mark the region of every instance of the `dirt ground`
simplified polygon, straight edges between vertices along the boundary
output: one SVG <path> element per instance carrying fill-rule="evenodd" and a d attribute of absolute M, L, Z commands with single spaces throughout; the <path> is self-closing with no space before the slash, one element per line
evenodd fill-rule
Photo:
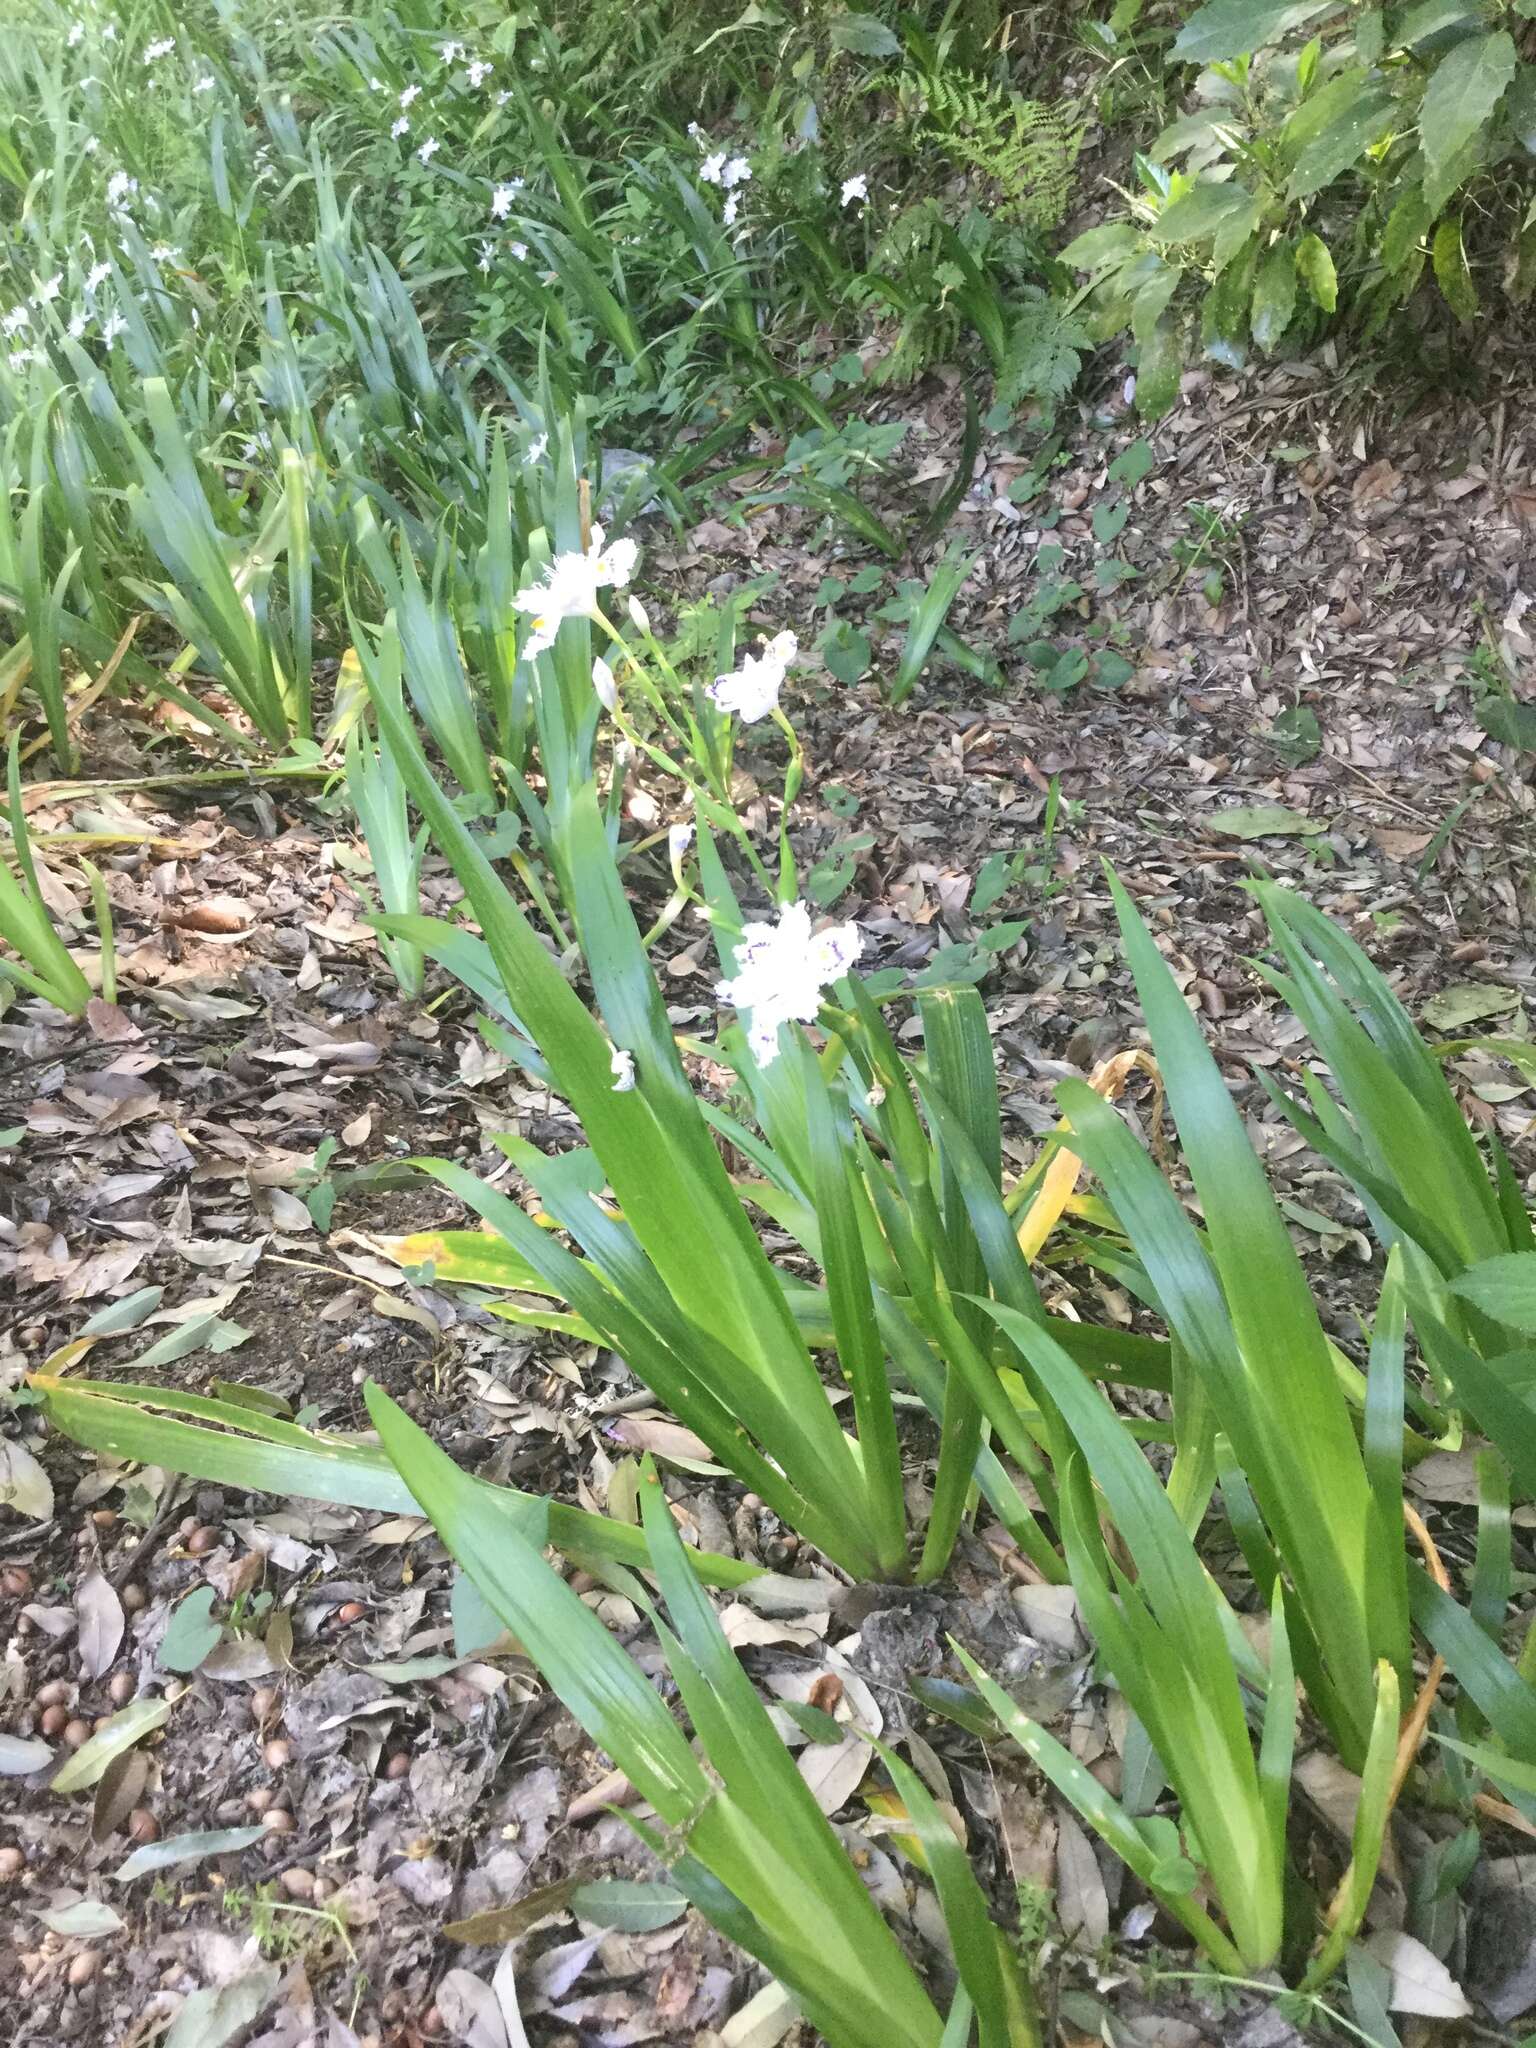
<path fill-rule="evenodd" d="M 1243 878 L 1260 871 L 1291 879 L 1365 944 L 1412 1007 L 1521 1036 L 1532 996 L 1530 795 L 1521 756 L 1478 723 L 1479 703 L 1532 674 L 1525 558 L 1536 513 L 1532 412 L 1518 388 L 1402 411 L 1356 403 L 1324 359 L 1238 384 L 1195 377 L 1134 485 L 1107 474 L 1138 433 L 1117 385 L 1075 420 L 1041 492 L 1009 498 L 1031 456 L 988 440 L 953 530 L 980 557 L 950 624 L 1003 665 L 1001 689 L 937 666 L 901 712 L 808 666 L 787 698 L 813 760 L 798 842 L 808 865 L 853 838 L 839 916 L 858 916 L 874 964 L 913 969 L 1009 920 L 984 983 L 1003 1080 L 1008 1161 L 1021 1168 L 1054 1118 L 1052 1085 L 1138 1038 L 1100 862 L 1112 861 L 1163 935 L 1272 1168 L 1341 1344 L 1354 1349 L 1373 1256 L 1349 1191 L 1269 1113 L 1251 1070 L 1293 1071 L 1296 1028 L 1246 963 L 1263 939 Z M 571 1877 L 656 1874 L 609 1804 L 623 1789 L 517 1653 L 457 1653 L 446 1556 L 416 1520 L 186 1482 L 80 1450 L 18 1406 L 5 1427 L 42 1462 L 52 1510 L 0 1516 L 4 1736 L 47 1741 L 51 1763 L 10 1779 L 0 1839 L 10 1932 L 0 1963 L 16 2044 L 149 2041 L 180 2011 L 178 2043 L 517 2043 L 602 2043 L 780 2038 L 756 1977 L 692 1913 L 637 1933 L 582 1925 L 553 1891 Z M 462 1218 L 437 1186 L 363 1174 L 425 1151 L 495 1170 L 494 1131 L 570 1135 L 558 1108 L 484 1048 L 465 1002 L 436 979 L 423 1006 L 402 1005 L 366 927 L 336 823 L 303 788 L 238 786 L 51 798 L 32 812 L 34 830 L 152 832 L 151 844 L 107 854 L 123 991 L 78 1028 L 27 1002 L 0 1018 L 0 1125 L 25 1127 L 0 1160 L 0 1367 L 12 1385 L 116 1301 L 162 1288 L 148 1318 L 98 1339 L 70 1370 L 108 1379 L 177 1332 L 203 1340 L 142 1374 L 195 1392 L 238 1382 L 338 1431 L 366 1427 L 361 1384 L 374 1376 L 466 1465 L 595 1507 L 617 1499 L 635 1451 L 678 1444 L 617 1359 L 502 1324 L 470 1300 L 407 1279 L 377 1239 Z M 799 1699 L 830 1678 L 869 1727 L 908 1733 L 947 1775 L 1000 1903 L 1019 1885 L 1049 1944 L 1041 1984 L 1061 2040 L 1274 2048 L 1301 2038 L 1268 2001 L 1227 2006 L 1148 1967 L 1166 1931 L 1036 1779 L 924 1713 L 909 1680 L 942 1673 L 947 1629 L 976 1640 L 1028 1705 L 1113 1776 L 1117 1706 L 1092 1680 L 1074 1611 L 978 1533 L 941 1591 L 851 1590 L 720 1480 L 682 1467 L 668 1481 L 708 1548 L 757 1557 L 778 1576 L 771 1610 L 733 1602 L 727 1626 L 766 1690 Z M 1536 1996 L 1530 1859 L 1494 1835 L 1469 1892 L 1442 1903 L 1433 1946 L 1495 2040 Z M 725 508 L 690 537 L 652 536 L 646 586 L 682 598 L 775 570 L 760 621 L 805 629 L 825 577 L 854 567 L 791 515 L 734 526 Z M 821 1788 L 879 1897 L 941 1983 L 932 1927 L 859 1791 L 868 1753 L 852 1738 Z M 1060 646 L 1123 651 L 1125 679 L 1051 694 L 1008 631 L 1048 575 L 1081 585 L 1042 628 Z M 56 1765 L 102 1715 L 158 1697 L 170 1716 L 91 1790 L 51 1792 Z M 1468 1114 L 1498 1131 L 1529 1178 L 1532 1101 L 1522 1073 L 1473 1052 L 1452 1065 Z M 910 419 L 905 490 L 940 489 L 959 447 L 958 392 L 942 378 L 893 410 Z M 158 1661 L 173 1611 L 201 1587 L 238 1611 L 212 1658 L 179 1676 Z M 1467 1452 L 1419 1468 L 1420 1503 L 1457 1563 L 1475 1490 Z M 135 1879 L 113 1877 L 131 1850 L 194 1832 L 261 1829 L 259 1837 Z M 711 1015 L 711 959 L 691 934 L 668 958 L 665 984 L 680 1024 Z M 98 730 L 93 774 L 142 775 L 151 735 L 127 722 Z M 531 1925 L 477 1947 L 442 1928 L 535 1895 Z M 1338 1791 L 1317 1759 L 1303 1854 L 1328 1861 Z M 1108 1284 L 1064 1266 L 1050 1284 L 1092 1317 L 1129 1313 Z M 1018 881 L 986 916 L 970 900 L 986 857 L 1023 848 Z M 312 1158 L 330 1136 L 335 1210 L 316 1223 Z M 1446 1826 L 1416 1815 L 1399 1823 L 1405 1872 Z M 596 1590 L 610 1624 L 643 1642 L 636 1611 Z M 457 889 L 429 863 L 425 893 L 446 908 Z M 909 1470 L 920 1488 L 929 1446 L 914 1427 Z M 1517 1514 L 1516 1573 L 1536 1568 Z"/>

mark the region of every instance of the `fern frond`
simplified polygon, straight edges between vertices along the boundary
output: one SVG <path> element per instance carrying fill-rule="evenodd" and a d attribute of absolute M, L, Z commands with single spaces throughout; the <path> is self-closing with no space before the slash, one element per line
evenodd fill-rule
<path fill-rule="evenodd" d="M 998 189 L 997 217 L 1043 228 L 1057 225 L 1066 211 L 1084 130 L 1083 115 L 1073 103 L 1046 104 L 966 75 L 944 72 L 928 80 L 926 120 L 949 155 L 968 164 Z"/>

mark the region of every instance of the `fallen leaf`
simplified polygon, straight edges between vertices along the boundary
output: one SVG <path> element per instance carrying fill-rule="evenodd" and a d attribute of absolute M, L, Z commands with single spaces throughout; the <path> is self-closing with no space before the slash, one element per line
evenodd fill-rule
<path fill-rule="evenodd" d="M 143 1035 L 138 1026 L 115 1004 L 93 996 L 87 1002 L 86 1021 L 93 1037 L 103 1043 L 118 1043 L 139 1040 Z"/>
<path fill-rule="evenodd" d="M 1421 1011 L 1423 1021 L 1438 1030 L 1453 1032 L 1482 1019 L 1505 1015 L 1520 1008 L 1521 998 L 1518 991 L 1484 983 L 1451 985 L 1428 1000 Z"/>
<path fill-rule="evenodd" d="M 52 1760 L 53 1750 L 47 1742 L 37 1739 L 26 1739 L 0 1732 L 0 1776 L 12 1777 L 29 1775 L 45 1766 Z"/>
<path fill-rule="evenodd" d="M 0 1439 L 0 1503 L 31 1519 L 45 1521 L 53 1517 L 54 1493 L 51 1482 L 33 1454 L 16 1439 Z"/>
<path fill-rule="evenodd" d="M 1388 2001 L 1390 2010 L 1435 2018 L 1458 2019 L 1470 2016 L 1472 2008 L 1461 1989 L 1445 1967 L 1428 1948 L 1408 1934 L 1383 1928 L 1367 1938 L 1364 1946 L 1390 1972 L 1391 1986 Z"/>
<path fill-rule="evenodd" d="M 37 1910 L 37 1917 L 53 1932 L 60 1935 L 85 1939 L 108 1935 L 120 1931 L 126 1923 L 107 1902 L 88 1898 L 80 1898 L 55 1908 Z"/>
<path fill-rule="evenodd" d="M 281 1976 L 276 1966 L 264 1964 L 217 1988 L 193 1991 L 185 1999 L 174 2023 L 164 2038 L 164 2048 L 222 2048 L 254 2021 L 277 1991 Z"/>
<path fill-rule="evenodd" d="M 266 1834 L 264 1826 L 259 1824 L 223 1830 L 190 1832 L 166 1838 L 135 1850 L 112 1875 L 119 1881 L 129 1881 L 156 1871 L 191 1866 L 213 1855 L 234 1853 L 250 1846 Z"/>
<path fill-rule="evenodd" d="M 98 1678 L 109 1669 L 117 1654 L 125 1631 L 126 1619 L 119 1596 L 99 1569 L 93 1569 L 81 1581 L 76 1593 L 76 1611 L 79 1619 L 78 1636 L 82 1673 L 88 1679 Z"/>
<path fill-rule="evenodd" d="M 96 1783 L 114 1757 L 163 1725 L 170 1718 L 171 1706 L 167 1700 L 146 1698 L 134 1701 L 110 1718 L 64 1765 L 51 1782 L 50 1789 L 61 1794 L 87 1789 Z"/>
<path fill-rule="evenodd" d="M 1265 804 L 1248 806 L 1233 806 L 1214 814 L 1208 822 L 1210 830 L 1218 835 L 1247 841 L 1270 836 L 1313 836 L 1323 833 L 1327 826 L 1321 821 L 1283 805 Z"/>
<path fill-rule="evenodd" d="M 1371 830 L 1370 837 L 1378 848 L 1392 860 L 1405 861 L 1415 859 L 1426 850 L 1434 834 L 1429 831 L 1416 831 L 1399 828 L 1380 826 Z"/>
<path fill-rule="evenodd" d="M 1071 1812 L 1063 1805 L 1057 1804 L 1056 1904 L 1059 1923 L 1069 1940 L 1081 1935 L 1084 1945 L 1092 1951 L 1108 1937 L 1109 1907 L 1106 1887 L 1089 1839 Z"/>

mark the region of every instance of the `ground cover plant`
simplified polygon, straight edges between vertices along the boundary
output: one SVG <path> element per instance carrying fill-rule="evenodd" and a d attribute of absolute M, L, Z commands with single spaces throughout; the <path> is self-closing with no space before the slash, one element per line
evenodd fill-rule
<path fill-rule="evenodd" d="M 1345 766 L 1381 793 L 1319 691 L 1243 671 L 1264 724 L 1206 754 L 1211 699 L 1178 633 L 1242 660 L 1297 581 L 1264 539 L 1279 474 L 1319 498 L 1343 434 L 1293 396 L 1350 349 L 1465 322 L 1529 193 L 1520 12 L 1142 6 L 1024 21 L 986 4 L 482 11 L 413 3 L 332 15 L 31 6 L 1 46 L 0 703 L 9 755 L 0 868 L 1 1263 L 24 1309 L 1 1343 L 6 1843 L 29 2041 L 163 2023 L 171 2041 L 653 2039 L 1016 2048 L 1086 2039 L 1364 2039 L 1517 2021 L 1535 2000 L 1505 1898 L 1536 1820 L 1536 1675 L 1529 1643 L 1536 1244 L 1520 1099 L 1536 1073 L 1517 987 L 1409 984 L 1401 929 L 1434 931 L 1430 877 L 1468 917 L 1489 871 L 1454 868 L 1487 811 L 1526 849 L 1518 566 L 1477 652 L 1414 691 L 1473 764 L 1436 824 L 1405 777 L 1371 834 L 1418 886 L 1373 890 L 1327 793 Z M 1185 471 L 1242 410 L 1247 343 L 1284 357 L 1268 496 Z M 1138 718 L 1185 788 L 1221 795 L 1189 849 L 1115 748 Z M 1391 583 L 1370 520 L 1402 480 L 1354 423 L 1356 552 Z M 1510 437 L 1504 404 L 1470 461 L 1492 490 Z"/>

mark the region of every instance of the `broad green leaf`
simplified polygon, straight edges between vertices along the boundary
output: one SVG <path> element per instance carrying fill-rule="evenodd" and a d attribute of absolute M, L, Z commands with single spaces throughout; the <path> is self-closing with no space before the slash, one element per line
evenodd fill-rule
<path fill-rule="evenodd" d="M 1266 45 L 1276 43 L 1295 28 L 1329 10 L 1329 0 L 1206 0 L 1181 27 L 1171 51 L 1176 59 L 1190 63 L 1213 64 L 1245 56 Z"/>
<path fill-rule="evenodd" d="M 1496 1321 L 1527 1335 L 1536 1335 L 1536 1251 L 1496 1256 L 1471 1267 L 1451 1281 L 1451 1290 Z"/>
<path fill-rule="evenodd" d="M 1295 308 L 1297 285 L 1295 254 L 1289 242 L 1279 241 L 1271 248 L 1260 262 L 1254 284 L 1251 315 L 1253 339 L 1267 353 L 1278 345 L 1290 323 Z"/>
<path fill-rule="evenodd" d="M 1296 267 L 1298 275 L 1309 294 L 1321 310 L 1331 315 L 1337 308 L 1337 274 L 1332 256 L 1325 242 L 1316 233 L 1309 233 L 1298 243 L 1296 251 Z"/>
<path fill-rule="evenodd" d="M 1460 320 L 1467 323 L 1476 317 L 1481 303 L 1472 276 L 1464 242 L 1461 217 L 1457 215 L 1439 221 L 1431 245 L 1431 258 L 1436 281 L 1447 304 Z"/>
<path fill-rule="evenodd" d="M 1424 91 L 1419 117 L 1420 139 L 1427 167 L 1426 186 L 1432 188 L 1439 172 L 1448 167 L 1492 114 L 1517 71 L 1517 57 L 1513 37 L 1503 28 L 1456 43 L 1438 62 Z"/>
<path fill-rule="evenodd" d="M 1160 244 L 1203 241 L 1210 238 L 1230 215 L 1251 213 L 1254 205 L 1253 196 L 1240 184 L 1202 180 L 1171 202 L 1152 223 L 1152 238 Z"/>
<path fill-rule="evenodd" d="M 1285 192 L 1290 201 L 1304 200 L 1323 190 L 1356 164 L 1364 153 L 1392 130 L 1399 117 L 1397 100 L 1384 90 L 1353 88 L 1335 116 L 1299 149 Z"/>

